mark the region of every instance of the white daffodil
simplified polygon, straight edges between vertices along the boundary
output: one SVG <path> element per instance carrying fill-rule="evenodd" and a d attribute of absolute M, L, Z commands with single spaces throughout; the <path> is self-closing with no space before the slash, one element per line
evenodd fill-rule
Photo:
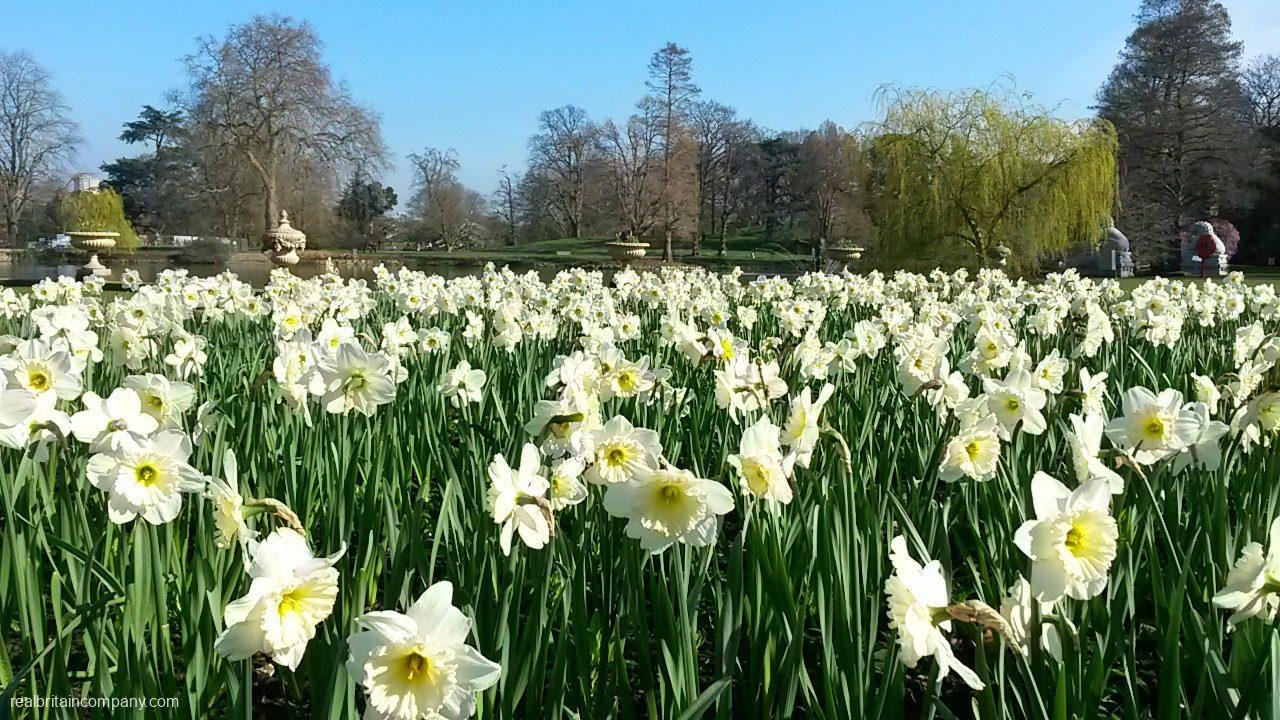
<path fill-rule="evenodd" d="M 1082 484 L 1074 491 L 1067 489 L 1061 482 L 1042 472 L 1037 472 L 1031 483 L 1035 518 L 1027 521 L 1016 531 L 1014 542 L 1033 561 L 1031 580 L 1033 595 L 1039 602 L 1055 602 L 1065 595 L 1080 600 L 1086 600 L 1100 594 L 1107 584 L 1110 567 L 1117 550 L 1118 528 L 1109 510 L 1110 492 L 1107 481 L 1093 480 Z"/>
<path fill-rule="evenodd" d="M 486 373 L 482 370 L 473 368 L 466 360 L 461 360 L 456 367 L 447 371 L 441 380 L 437 388 L 441 395 L 449 399 L 456 409 L 470 403 L 478 403 L 482 398 L 484 385 L 486 381 Z"/>
<path fill-rule="evenodd" d="M 548 500 L 551 510 L 556 511 L 579 504 L 588 497 L 588 491 L 587 487 L 580 478 L 585 470 L 585 463 L 578 457 L 569 457 L 553 461 L 549 469 L 548 478 L 549 489 Z"/>
<path fill-rule="evenodd" d="M 660 439 L 654 430 L 634 427 L 625 417 L 619 415 L 611 419 L 598 429 L 591 432 L 589 459 L 590 464 L 585 477 L 588 482 L 601 485 L 625 483 L 656 467 L 661 453 Z"/>
<path fill-rule="evenodd" d="M 471 629 L 471 620 L 452 604 L 452 584 L 444 581 L 432 585 L 403 614 L 395 611 L 378 611 L 363 614 L 355 621 L 365 630 L 348 637 L 350 652 L 346 667 L 353 680 L 364 690 L 366 698 L 365 720 L 417 720 L 421 718 L 456 720 L 470 717 L 475 712 L 475 694 L 495 685 L 502 669 L 465 643 Z"/>
<path fill-rule="evenodd" d="M 123 387 L 134 390 L 140 398 L 142 411 L 154 418 L 161 428 L 175 428 L 181 425 L 185 413 L 195 405 L 196 393 L 194 386 L 184 381 L 170 379 L 160 374 L 128 375 L 122 383 Z"/>
<path fill-rule="evenodd" d="M 250 542 L 256 538 L 257 533 L 249 528 L 245 520 L 244 511 L 244 500 L 238 488 L 238 470 L 236 457 L 233 450 L 227 449 L 224 455 L 223 472 L 225 478 L 208 477 L 207 493 L 213 504 L 213 515 L 215 523 L 215 547 L 228 548 L 237 543 L 246 548 Z"/>
<path fill-rule="evenodd" d="M 72 400 L 80 395 L 82 387 L 81 371 L 71 354 L 48 341 L 38 339 L 19 343 L 8 359 L 7 379 L 9 388 L 25 389 L 37 395 L 47 394 L 62 400 Z"/>
<path fill-rule="evenodd" d="M 729 455 L 726 461 L 736 470 L 741 487 L 744 493 L 783 504 L 791 503 L 793 495 L 789 481 L 795 456 L 784 457 L 781 451 L 780 434 L 779 428 L 766 416 L 762 416 L 757 422 L 743 431 L 738 453 Z"/>
<path fill-rule="evenodd" d="M 1034 612 L 1031 585 L 1025 578 L 1019 577 L 1009 591 L 1009 595 L 1002 599 L 1000 611 L 1008 626 L 1008 636 L 1022 652 L 1026 652 L 1028 642 L 1031 638 Z M 1061 661 L 1062 655 L 1061 639 L 1056 626 L 1053 622 L 1041 620 L 1040 639 L 1041 647 L 1056 660 Z M 1040 602 L 1038 610 L 1042 617 L 1052 612 L 1054 607 L 1054 603 Z"/>
<path fill-rule="evenodd" d="M 643 548 L 656 555 L 678 541 L 698 548 L 715 543 L 718 516 L 728 513 L 734 506 L 732 493 L 722 485 L 714 481 L 696 477 L 692 472 L 673 468 L 656 469 L 644 468 L 640 475 L 630 482 L 609 484 L 604 499 L 604 508 L 612 516 L 629 519 L 625 531 L 628 536 L 639 540 Z"/>
<path fill-rule="evenodd" d="M 1111 420 L 1106 427 L 1106 435 L 1119 446 L 1131 452 L 1139 464 L 1151 464 L 1181 451 L 1196 439 L 1199 423 L 1194 411 L 1184 409 L 1183 396 L 1179 391 L 1172 389 L 1163 390 L 1158 396 L 1144 387 L 1134 387 L 1126 391 L 1122 397 L 1122 416 Z"/>
<path fill-rule="evenodd" d="M 227 605 L 222 616 L 226 627 L 216 641 L 216 651 L 228 660 L 242 660 L 259 653 L 269 654 L 274 662 L 291 669 L 296 669 L 310 640 L 314 637 L 317 625 L 330 615 L 337 597 L 339 573 L 332 566 L 346 549 L 326 558 L 316 558 L 302 535 L 290 528 L 279 528 L 251 547 L 251 562 L 247 572 L 252 580 L 247 594 Z"/>
<path fill-rule="evenodd" d="M 80 399 L 86 408 L 70 417 L 72 432 L 78 440 L 89 445 L 89 451 L 96 453 L 139 449 L 147 437 L 158 429 L 159 424 L 155 418 L 142 411 L 142 401 L 136 391 L 126 388 L 118 388 L 105 400 L 92 391 L 86 392 Z"/>
<path fill-rule="evenodd" d="M 978 480 L 988 480 L 995 474 L 1001 454 L 1001 444 L 998 419 L 988 412 L 972 420 L 963 420 L 957 434 L 948 442 L 939 468 L 940 478 L 945 482 L 954 482 L 963 476 Z"/>
<path fill-rule="evenodd" d="M 183 493 L 199 492 L 205 485 L 205 477 L 186 462 L 192 450 L 188 438 L 179 431 L 161 431 L 142 441 L 138 446 L 92 456 L 87 463 L 87 475 L 90 483 L 107 494 L 108 517 L 114 523 L 126 523 L 140 516 L 150 524 L 157 525 L 172 521 L 181 510 Z"/>
<path fill-rule="evenodd" d="M 1073 413 L 1070 417 L 1072 430 L 1067 436 L 1072 455 L 1073 469 L 1078 483 L 1083 483 L 1093 480 L 1101 480 L 1106 482 L 1112 494 L 1120 494 L 1124 490 L 1124 479 L 1099 459 L 1103 434 L 1106 422 L 1100 415 L 1088 414 L 1083 418 Z"/>
<path fill-rule="evenodd" d="M 907 667 L 914 668 L 922 658 L 933 656 L 938 664 L 938 676 L 939 682 L 954 670 L 972 689 L 981 689 L 984 685 L 974 672 L 955 657 L 945 633 L 951 631 L 951 621 L 946 609 L 950 604 L 941 565 L 937 560 L 930 560 L 923 566 L 910 555 L 904 536 L 898 535 L 891 542 L 890 559 L 894 573 L 886 580 L 885 591 L 888 607 L 887 611 L 890 627 L 897 631 L 900 658 Z"/>
<path fill-rule="evenodd" d="M 822 411 L 834 392 L 834 386 L 827 382 L 821 389 L 816 400 L 811 400 L 811 389 L 807 386 L 791 402 L 790 412 L 781 436 L 781 440 L 795 457 L 795 464 L 800 467 L 808 468 L 820 434 L 819 424 Z"/>
<path fill-rule="evenodd" d="M 1081 383 L 1082 407 L 1083 412 L 1087 415 L 1091 414 L 1104 415 L 1105 411 L 1104 403 L 1107 389 L 1106 384 L 1108 374 L 1104 372 L 1092 376 L 1087 369 L 1081 368 L 1079 375 Z"/>
<path fill-rule="evenodd" d="M 1190 435 L 1191 441 L 1175 457 L 1173 465 L 1174 472 L 1180 472 L 1185 468 L 1193 466 L 1206 471 L 1215 471 L 1221 466 L 1222 454 L 1219 440 L 1228 433 L 1229 427 L 1220 421 L 1212 419 L 1209 406 L 1201 402 L 1195 402 L 1184 405 L 1183 412 L 1188 412 L 1195 418 L 1196 428 Z"/>
<path fill-rule="evenodd" d="M 390 373 L 390 366 L 386 357 L 378 353 L 368 353 L 356 343 L 343 343 L 332 356 L 322 359 L 315 369 L 315 380 L 310 388 L 313 394 L 320 395 L 324 409 L 329 413 L 344 414 L 354 410 L 367 416 L 372 414 L 378 406 L 391 402 L 395 397 L 396 388 Z"/>
<path fill-rule="evenodd" d="M 1002 436 L 1006 440 L 1010 439 L 1013 431 L 1020 423 L 1024 433 L 1038 435 L 1044 432 L 1047 426 L 1044 416 L 1041 412 L 1047 401 L 1045 391 L 1035 386 L 1034 378 L 1030 372 L 1022 369 L 1013 369 L 1003 381 L 989 378 L 983 380 L 985 392 L 988 397 L 988 406 L 999 422 Z"/>
<path fill-rule="evenodd" d="M 518 532 L 522 542 L 533 549 L 540 549 L 549 542 L 552 530 L 549 513 L 543 508 L 550 485 L 541 472 L 541 456 L 536 446 L 526 443 L 522 449 L 519 468 L 511 468 L 502 454 L 496 455 L 489 465 L 488 509 L 495 523 L 501 524 L 500 545 L 505 555 L 510 555 L 512 537 Z"/>
<path fill-rule="evenodd" d="M 1258 617 L 1268 622 L 1272 622 L 1280 605 L 1280 517 L 1271 523 L 1269 530 L 1268 547 L 1265 552 L 1261 544 L 1254 542 L 1247 544 L 1242 550 L 1239 558 L 1227 575 L 1225 586 L 1213 598 L 1213 603 L 1222 609 L 1234 611 L 1228 619 L 1229 627 L 1251 617 Z"/>

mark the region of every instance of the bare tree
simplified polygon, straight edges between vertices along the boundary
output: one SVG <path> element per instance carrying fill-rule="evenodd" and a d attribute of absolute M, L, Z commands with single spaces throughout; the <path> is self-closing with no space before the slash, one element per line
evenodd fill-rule
<path fill-rule="evenodd" d="M 440 239 L 447 251 L 451 251 L 472 233 L 478 231 L 478 221 L 482 215 L 483 199 L 479 194 L 463 185 L 455 176 L 459 166 L 455 150 L 451 149 L 442 151 L 428 146 L 422 153 L 408 155 L 414 170 L 414 194 L 409 203 L 410 210 L 423 222 L 429 232 Z"/>
<path fill-rule="evenodd" d="M 585 111 L 572 104 L 542 112 L 539 118 L 540 131 L 530 139 L 530 168 L 539 171 L 549 183 L 551 209 L 560 222 L 565 236 L 577 238 L 582 235 L 586 191 L 585 166 L 596 146 L 595 141 L 599 131 L 588 119 Z"/>
<path fill-rule="evenodd" d="M 601 131 L 600 146 L 607 160 L 609 183 L 627 231 L 638 238 L 648 232 L 654 225 L 661 203 L 660 170 L 661 157 L 656 153 L 660 140 L 661 126 L 654 118 L 641 115 L 634 115 L 620 128 L 612 121 L 606 121 Z"/>
<path fill-rule="evenodd" d="M 0 52 L 0 210 L 3 214 L 5 241 L 16 246 L 19 220 L 27 207 L 34 188 L 41 183 L 53 180 L 57 174 L 73 157 L 80 141 L 76 126 L 67 116 L 68 110 L 60 94 L 51 88 L 51 77 L 28 53 L 20 51 L 9 53 Z"/>
<path fill-rule="evenodd" d="M 686 123 L 691 107 L 700 90 L 692 81 L 691 68 L 692 59 L 688 50 L 673 43 L 668 43 L 652 55 L 649 65 L 649 78 L 646 85 L 654 95 L 645 101 L 656 105 L 656 115 L 661 122 L 660 149 L 661 161 L 660 194 L 661 219 L 664 238 L 663 260 L 673 260 L 673 236 L 678 226 L 691 210 L 696 213 L 696 207 L 690 208 L 690 203 L 696 204 L 696 176 L 693 169 Z"/>
<path fill-rule="evenodd" d="M 304 167 L 319 165 L 336 174 L 351 167 L 365 166 L 385 156 L 377 118 L 372 112 L 356 104 L 344 87 L 334 81 L 321 55 L 321 44 L 309 24 L 278 15 L 258 16 L 246 24 L 233 26 L 224 39 L 201 38 L 196 52 L 185 59 L 191 87 L 188 114 L 193 123 L 215 129 L 209 136 L 230 144 L 253 168 L 262 186 L 264 227 L 272 227 L 278 221 L 281 169 L 292 160 L 302 157 Z"/>
<path fill-rule="evenodd" d="M 520 220 L 520 193 L 521 177 L 518 173 L 513 175 L 504 165 L 499 171 L 499 185 L 492 198 L 491 205 L 496 216 L 502 223 L 506 231 L 508 244 L 513 246 L 517 244 L 517 231 Z"/>
<path fill-rule="evenodd" d="M 1252 120 L 1254 127 L 1260 130 L 1280 129 L 1280 55 L 1267 55 L 1253 59 L 1242 73 L 1241 81 L 1243 90 L 1252 110 Z"/>

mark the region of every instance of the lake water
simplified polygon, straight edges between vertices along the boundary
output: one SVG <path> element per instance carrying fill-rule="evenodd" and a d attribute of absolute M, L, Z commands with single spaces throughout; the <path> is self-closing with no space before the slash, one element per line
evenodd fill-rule
<path fill-rule="evenodd" d="M 153 282 L 159 272 L 172 268 L 186 268 L 192 276 L 204 277 L 216 275 L 226 270 L 233 272 L 242 280 L 258 287 L 265 286 L 273 267 L 264 257 L 238 253 L 226 265 L 149 262 L 130 263 L 126 257 L 111 258 L 106 264 L 112 273 L 108 280 L 119 281 L 123 271 L 129 268 L 136 269 L 144 282 Z M 22 257 L 15 260 L 0 260 L 0 281 L 14 281 L 5 284 L 26 284 L 61 276 L 75 277 L 80 269 L 80 265 L 41 263 Z M 483 263 L 435 263 L 425 260 L 410 260 L 406 262 L 386 262 L 387 267 L 395 271 L 401 265 L 449 278 L 479 273 L 483 268 Z M 372 280 L 375 263 L 365 262 L 335 261 L 342 276 Z M 290 269 L 294 274 L 306 278 L 313 277 L 326 271 L 324 262 L 302 262 Z M 540 268 L 539 273 L 545 280 L 553 276 L 557 270 Z M 512 263 L 512 271 L 523 272 L 531 268 Z"/>

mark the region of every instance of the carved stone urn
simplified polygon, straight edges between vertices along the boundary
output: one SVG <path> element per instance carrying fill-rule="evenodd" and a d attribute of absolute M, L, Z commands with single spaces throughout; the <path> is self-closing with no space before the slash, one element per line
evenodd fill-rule
<path fill-rule="evenodd" d="M 629 231 L 624 231 L 617 234 L 614 240 L 606 241 L 604 245 L 609 255 L 614 259 L 629 260 L 644 257 L 651 244 L 637 240 Z"/>
<path fill-rule="evenodd" d="M 824 253 L 827 260 L 840 265 L 842 272 L 848 272 L 849 265 L 855 262 L 861 258 L 864 248 L 856 245 L 850 246 L 844 246 L 832 246 L 826 247 Z"/>
<path fill-rule="evenodd" d="M 267 230 L 263 236 L 263 252 L 273 264 L 282 267 L 289 267 L 297 264 L 300 259 L 298 252 L 306 248 L 306 236 L 303 232 L 292 227 L 289 222 L 287 212 L 282 209 L 279 223 L 275 228 Z"/>
<path fill-rule="evenodd" d="M 83 268 L 93 275 L 104 278 L 110 276 L 111 271 L 99 262 L 97 252 L 108 250 L 115 247 L 119 233 L 113 231 L 97 230 L 74 230 L 64 232 L 70 238 L 70 242 L 73 247 L 90 254 L 90 258 Z"/>

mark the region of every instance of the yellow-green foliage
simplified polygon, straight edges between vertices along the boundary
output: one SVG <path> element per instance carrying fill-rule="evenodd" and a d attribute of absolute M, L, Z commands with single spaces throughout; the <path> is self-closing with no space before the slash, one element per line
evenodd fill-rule
<path fill-rule="evenodd" d="M 978 90 L 952 94 L 924 90 L 892 91 L 888 98 L 885 118 L 868 137 L 869 205 L 886 259 L 923 254 L 942 265 L 993 264 L 997 244 L 1010 248 L 1010 269 L 1033 270 L 1041 259 L 1098 240 L 1112 210 L 1117 191 L 1116 134 L 1107 122 L 1075 122 L 1059 119 L 1026 98 Z"/>
<path fill-rule="evenodd" d="M 121 196 L 109 187 L 93 191 L 72 192 L 61 199 L 58 206 L 58 217 L 61 228 L 65 231 L 87 230 L 100 231 L 113 231 L 119 233 L 116 249 L 131 250 L 137 248 L 140 241 L 131 223 L 125 215 Z"/>

